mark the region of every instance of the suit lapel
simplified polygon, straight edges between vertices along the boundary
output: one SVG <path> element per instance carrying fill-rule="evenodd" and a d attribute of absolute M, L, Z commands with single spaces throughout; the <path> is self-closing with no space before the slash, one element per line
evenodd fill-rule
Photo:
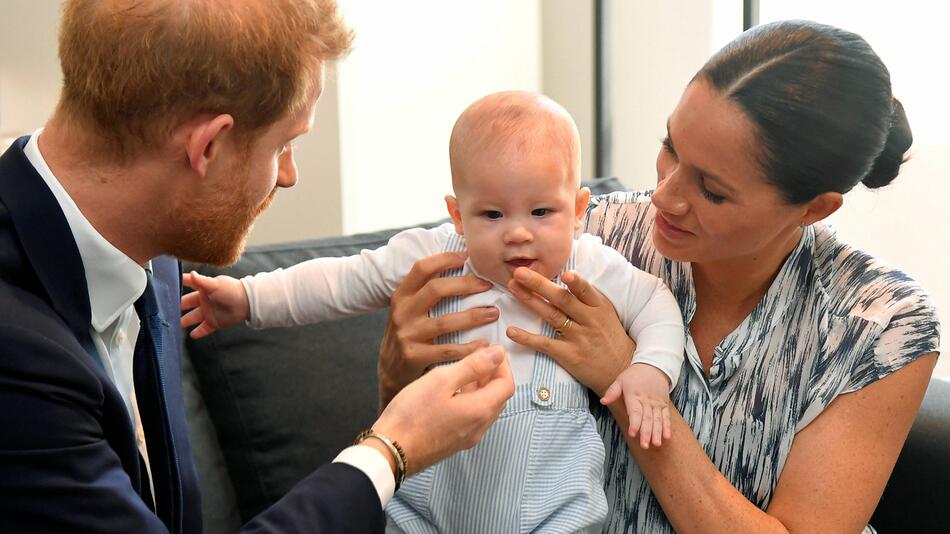
<path fill-rule="evenodd" d="M 65 217 L 55 197 L 29 161 L 23 150 L 29 138 L 21 136 L 0 158 L 0 200 L 6 205 L 17 234 L 28 260 L 40 282 L 52 307 L 65 322 L 84 348 L 101 367 L 101 362 L 90 335 L 91 311 L 85 274 L 80 254 Z"/>

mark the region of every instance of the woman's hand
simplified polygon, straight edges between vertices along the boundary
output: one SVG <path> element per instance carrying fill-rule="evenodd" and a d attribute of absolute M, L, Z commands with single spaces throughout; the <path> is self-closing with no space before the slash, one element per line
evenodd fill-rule
<path fill-rule="evenodd" d="M 438 277 L 442 272 L 463 266 L 467 255 L 463 253 L 441 253 L 417 261 L 391 298 L 388 322 L 381 344 L 378 365 L 380 407 L 385 408 L 391 399 L 406 385 L 421 376 L 427 367 L 436 362 L 461 359 L 477 349 L 488 345 L 487 341 L 479 340 L 464 344 L 451 344 L 435 345 L 434 340 L 439 336 L 451 332 L 468 329 L 497 320 L 499 311 L 494 307 L 475 308 L 434 318 L 429 316 L 429 310 L 443 298 L 483 292 L 491 287 L 490 283 L 471 275 L 455 277 Z"/>
<path fill-rule="evenodd" d="M 566 272 L 561 276 L 568 289 L 564 289 L 530 269 L 518 268 L 508 286 L 509 290 L 561 334 L 553 339 L 515 327 L 508 327 L 507 334 L 515 342 L 548 354 L 573 376 L 600 396 L 604 395 L 610 385 L 623 370 L 629 367 L 635 346 L 623 327 L 610 301 L 586 281 L 574 272 Z"/>

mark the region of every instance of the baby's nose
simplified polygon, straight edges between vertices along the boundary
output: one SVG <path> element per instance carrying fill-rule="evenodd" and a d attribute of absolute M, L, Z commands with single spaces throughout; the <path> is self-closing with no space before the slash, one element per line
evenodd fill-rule
<path fill-rule="evenodd" d="M 532 234 L 528 228 L 524 225 L 518 224 L 512 226 L 505 234 L 505 242 L 510 244 L 513 243 L 519 243 L 530 242 L 533 238 Z"/>

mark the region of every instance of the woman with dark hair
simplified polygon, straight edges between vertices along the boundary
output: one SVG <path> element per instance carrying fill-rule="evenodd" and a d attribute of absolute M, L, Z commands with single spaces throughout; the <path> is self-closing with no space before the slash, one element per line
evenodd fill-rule
<path fill-rule="evenodd" d="M 654 192 L 617 193 L 593 199 L 586 229 L 623 253 L 635 266 L 661 277 L 675 293 L 688 326 L 686 366 L 672 396 L 672 440 L 650 449 L 651 433 L 636 437 L 627 431 L 630 418 L 620 400 L 633 347 L 608 301 L 573 272 L 561 276 L 569 291 L 526 269 L 519 269 L 508 288 L 554 327 L 572 325 L 553 341 L 511 327 L 507 334 L 517 342 L 548 353 L 603 400 L 599 421 L 608 451 L 606 478 L 611 510 L 608 532 L 857 532 L 866 527 L 917 412 L 938 354 L 939 324 L 927 294 L 905 274 L 839 241 L 823 220 L 842 206 L 844 194 L 860 182 L 873 189 L 894 180 L 913 139 L 902 106 L 892 95 L 888 71 L 867 43 L 856 34 L 811 22 L 789 21 L 753 27 L 713 56 L 694 77 L 671 115 L 657 161 L 658 186 Z M 425 313 L 443 295 L 477 291 L 476 280 L 436 278 L 437 273 L 460 262 L 445 255 L 421 261 L 395 298 L 381 357 L 381 386 L 384 398 L 420 373 L 429 362 L 469 352 L 473 346 L 434 346 L 428 341 L 441 333 L 492 321 L 490 310 L 472 310 L 436 321 Z M 660 423 L 661 413 L 640 414 Z"/>

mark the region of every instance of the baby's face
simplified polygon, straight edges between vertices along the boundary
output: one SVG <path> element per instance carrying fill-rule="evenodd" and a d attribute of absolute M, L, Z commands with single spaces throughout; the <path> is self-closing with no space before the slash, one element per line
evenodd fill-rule
<path fill-rule="evenodd" d="M 574 237 L 590 196 L 587 190 L 579 191 L 572 176 L 574 170 L 561 159 L 539 151 L 533 154 L 494 158 L 471 157 L 474 161 L 466 162 L 456 179 L 456 197 L 446 197 L 457 232 L 464 236 L 471 261 L 480 274 L 501 285 L 506 285 L 517 267 L 528 267 L 551 279 L 560 273 L 570 256 Z"/>

